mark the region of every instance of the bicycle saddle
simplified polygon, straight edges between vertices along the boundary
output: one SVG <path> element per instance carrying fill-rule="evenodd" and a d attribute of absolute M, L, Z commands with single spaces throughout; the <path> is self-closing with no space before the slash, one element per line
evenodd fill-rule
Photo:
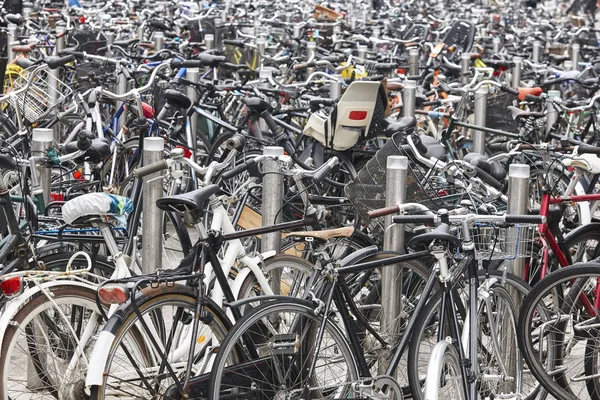
<path fill-rule="evenodd" d="M 515 120 L 519 118 L 526 118 L 530 117 L 536 119 L 544 117 L 546 115 L 542 112 L 535 112 L 522 110 L 517 107 L 513 106 L 508 106 L 507 108 L 511 114 L 512 118 Z"/>
<path fill-rule="evenodd" d="M 420 135 L 419 137 L 421 145 L 416 146 L 422 156 L 429 158 L 434 158 L 443 161 L 447 161 L 447 152 L 444 146 L 436 139 L 430 136 L 426 135 Z"/>
<path fill-rule="evenodd" d="M 420 246 L 427 246 L 433 241 L 439 241 L 448 242 L 451 246 L 455 247 L 459 247 L 461 243 L 460 239 L 454 235 L 450 234 L 450 226 L 447 224 L 442 224 L 433 230 L 433 231 L 417 235 L 410 239 L 407 245 L 407 247 L 415 249 Z"/>
<path fill-rule="evenodd" d="M 92 163 L 99 163 L 104 161 L 110 157 L 111 155 L 110 145 L 107 139 L 96 138 L 91 141 L 91 146 L 82 156 L 78 157 L 77 161 L 86 161 Z M 79 151 L 76 140 L 64 146 L 62 152 L 66 154 L 70 154 Z"/>
<path fill-rule="evenodd" d="M 464 157 L 464 161 L 468 162 L 470 164 L 479 168 L 491 176 L 499 182 L 503 182 L 506 177 L 506 172 L 504 167 L 499 162 L 495 161 L 488 161 L 486 156 L 476 153 L 469 153 Z"/>
<path fill-rule="evenodd" d="M 412 117 L 404 117 L 399 119 L 393 118 L 384 118 L 384 131 L 386 136 L 390 137 L 396 133 L 402 131 L 406 131 L 415 127 L 416 125 L 416 119 Z"/>
<path fill-rule="evenodd" d="M 18 164 L 17 162 L 11 155 L 7 154 L 0 154 L 0 169 L 11 170 L 13 170 L 17 168 Z"/>
<path fill-rule="evenodd" d="M 263 113 L 261 112 L 266 111 L 272 112 L 272 108 L 270 104 L 264 100 L 261 99 L 257 97 L 244 97 L 243 99 L 242 97 L 242 102 L 252 111 L 259 113 Z"/>
<path fill-rule="evenodd" d="M 167 102 L 172 105 L 187 110 L 192 104 L 191 100 L 184 94 L 176 90 L 168 89 L 164 92 L 164 96 Z"/>
<path fill-rule="evenodd" d="M 218 185 L 209 185 L 187 193 L 172 196 L 168 196 L 160 199 L 156 202 L 157 207 L 165 211 L 174 211 L 179 213 L 200 211 L 204 210 L 204 206 L 211 196 L 219 192 L 220 189 Z"/>

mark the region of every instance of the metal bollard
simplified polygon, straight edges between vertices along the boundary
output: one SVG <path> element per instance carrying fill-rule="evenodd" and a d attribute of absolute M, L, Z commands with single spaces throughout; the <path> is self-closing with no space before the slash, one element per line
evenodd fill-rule
<path fill-rule="evenodd" d="M 198 120 L 196 112 L 190 115 L 190 125 L 191 137 L 195 147 L 196 145 L 196 137 Z M 200 73 L 199 68 L 187 68 L 186 73 L 186 79 L 192 82 L 199 82 Z M 194 105 L 198 100 L 196 89 L 193 87 L 187 87 L 187 95 L 192 102 Z"/>
<path fill-rule="evenodd" d="M 205 34 L 204 37 L 205 47 L 207 51 L 209 51 L 214 50 L 215 46 L 215 38 L 213 34 Z"/>
<path fill-rule="evenodd" d="M 34 157 L 46 157 L 46 151 L 53 146 L 54 140 L 54 134 L 52 129 L 44 128 L 34 128 L 32 132 L 31 152 Z M 44 204 L 46 205 L 50 202 L 51 188 L 51 168 L 43 166 L 39 166 L 39 181 L 38 192 L 41 187 L 41 192 L 43 196 Z M 34 186 L 33 190 L 35 195 L 36 189 Z M 36 172 L 32 172 L 32 174 Z"/>
<path fill-rule="evenodd" d="M 330 99 L 337 99 L 341 97 L 343 87 L 342 84 L 342 79 L 341 75 L 336 75 L 334 76 L 338 78 L 336 81 L 331 81 L 330 84 Z"/>
<path fill-rule="evenodd" d="M 381 320 L 382 332 L 386 333 L 394 343 L 400 333 L 400 316 L 402 312 L 402 302 L 403 272 L 400 265 L 392 265 L 381 269 Z M 386 206 L 391 206 L 403 203 L 406 197 L 406 190 L 408 163 L 408 158 L 404 156 L 389 156 L 387 160 L 386 193 Z M 385 217 L 385 224 L 387 228 L 384 235 L 384 242 L 383 247 L 384 251 L 393 251 L 404 252 L 404 224 L 393 224 L 391 215 Z M 388 366 L 386 360 L 382 359 L 379 363 L 379 373 L 383 375 Z"/>
<path fill-rule="evenodd" d="M 512 73 L 512 88 L 516 88 L 520 87 L 521 79 L 521 75 L 523 59 L 520 57 L 513 57 L 512 61 L 513 61 L 514 65 Z"/>
<path fill-rule="evenodd" d="M 461 54 L 461 83 L 464 84 L 468 84 L 469 82 L 469 72 L 471 60 L 471 57 L 469 53 L 465 52 Z"/>
<path fill-rule="evenodd" d="M 66 40 L 64 35 L 60 37 L 57 37 L 55 47 L 55 52 L 57 56 L 59 52 L 60 52 L 64 50 Z M 56 28 L 56 32 L 57 36 L 62 34 L 66 31 L 64 26 L 57 26 Z"/>
<path fill-rule="evenodd" d="M 118 94 L 124 94 L 127 92 L 128 82 L 126 77 L 122 73 L 118 75 L 118 78 L 116 92 Z M 124 112 L 118 120 L 117 123 L 117 129 L 116 133 L 120 132 L 124 124 L 126 113 Z M 117 102 L 117 107 L 121 106 L 122 102 L 118 101 L 120 102 Z"/>
<path fill-rule="evenodd" d="M 268 159 L 263 162 L 263 171 L 265 174 L 263 177 L 262 210 L 262 226 L 269 226 L 281 222 L 282 215 L 280 211 L 283 203 L 283 176 L 277 173 L 279 170 L 279 166 L 276 160 Z M 261 235 L 261 252 L 274 251 L 278 253 L 281 251 L 281 232 L 274 232 Z M 262 154 L 277 157 L 281 157 L 284 153 L 284 148 L 275 146 L 265 146 Z M 271 286 L 274 294 L 278 295 L 280 292 L 280 284 L 281 278 L 279 269 L 271 278 Z"/>
<path fill-rule="evenodd" d="M 262 37 L 258 37 L 255 41 L 259 58 L 259 66 L 262 65 L 262 59 L 265 54 L 266 44 L 266 38 Z"/>
<path fill-rule="evenodd" d="M 115 33 L 110 31 L 108 31 L 104 33 L 104 35 L 106 38 L 106 42 L 107 46 L 113 45 L 115 37 Z"/>
<path fill-rule="evenodd" d="M 540 56 L 542 45 L 541 41 L 534 41 L 533 44 L 532 61 L 535 63 L 539 63 L 540 61 Z"/>
<path fill-rule="evenodd" d="M 293 28 L 293 36 L 295 39 L 299 39 L 301 37 L 302 27 L 301 25 L 294 25 Z"/>
<path fill-rule="evenodd" d="M 559 115 L 558 109 L 553 105 L 553 99 L 556 98 L 560 99 L 561 95 L 561 92 L 556 90 L 549 90 L 548 95 L 546 101 L 546 110 L 547 114 L 545 132 L 547 135 L 551 131 L 552 127 L 558 119 Z"/>
<path fill-rule="evenodd" d="M 373 31 L 372 37 L 375 39 L 379 39 L 381 34 L 381 32 L 379 28 L 375 28 Z M 378 45 L 377 41 L 373 41 L 372 46 L 372 50 L 373 52 L 377 52 L 378 50 Z"/>
<path fill-rule="evenodd" d="M 501 42 L 500 38 L 496 37 L 495 36 L 492 40 L 493 46 L 493 52 L 495 53 L 499 53 L 501 48 Z"/>
<path fill-rule="evenodd" d="M 215 30 L 214 37 L 214 47 L 216 48 L 220 48 L 222 44 L 223 36 L 223 21 L 227 21 L 227 19 L 226 14 L 224 18 L 215 18 L 214 23 Z"/>
<path fill-rule="evenodd" d="M 142 269 L 143 274 L 154 273 L 162 264 L 162 212 L 156 205 L 156 201 L 162 197 L 163 193 L 163 181 L 161 172 L 157 172 L 149 175 L 143 178 L 143 188 L 142 251 Z M 143 162 L 144 166 L 160 161 L 164 158 L 164 142 L 163 138 L 157 137 L 148 137 L 144 139 Z"/>
<path fill-rule="evenodd" d="M 565 60 L 563 64 L 563 69 L 566 71 L 570 71 L 574 70 L 574 68 L 573 64 L 571 60 Z"/>
<path fill-rule="evenodd" d="M 402 94 L 403 107 L 403 117 L 415 117 L 416 101 L 416 89 L 417 85 L 416 81 L 408 80 L 404 80 L 404 86 Z"/>
<path fill-rule="evenodd" d="M 314 60 L 316 53 L 317 42 L 308 42 L 307 45 L 307 54 L 306 61 L 310 60 Z M 315 68 L 311 67 L 307 69 L 307 76 L 308 76 L 315 72 Z"/>
<path fill-rule="evenodd" d="M 573 68 L 574 70 L 578 70 L 579 69 L 580 51 L 580 46 L 578 43 L 574 43 L 571 47 L 571 60 L 573 64 Z"/>
<path fill-rule="evenodd" d="M 358 58 L 362 60 L 366 60 L 367 59 L 368 47 L 365 45 L 358 45 L 357 48 Z"/>
<path fill-rule="evenodd" d="M 529 190 L 530 166 L 523 164 L 510 164 L 509 169 L 508 198 L 508 208 L 507 212 L 510 214 L 528 214 Z M 524 278 L 525 266 L 525 258 L 517 256 L 514 260 L 510 261 L 507 267 L 509 272 L 520 278 Z M 511 244 L 516 242 L 519 236 L 519 232 L 524 232 L 523 228 L 511 227 L 508 231 L 507 243 Z M 512 287 L 508 289 L 514 303 L 516 311 L 520 309 L 522 300 L 521 295 L 516 289 Z M 513 355 L 515 351 L 511 340 L 501 349 L 505 350 L 507 355 Z M 506 382 L 503 386 L 503 391 L 514 391 L 516 387 L 516 382 Z M 507 364 L 509 368 L 507 372 L 509 376 L 516 376 L 515 365 L 514 361 Z M 525 255 L 526 251 L 522 243 L 518 247 L 520 255 Z M 507 330 L 512 329 L 512 325 L 502 328 Z"/>
<path fill-rule="evenodd" d="M 141 40 L 139 41 L 144 41 L 144 24 L 140 24 L 137 28 L 137 39 Z"/>
<path fill-rule="evenodd" d="M 486 125 L 487 101 L 489 90 L 487 86 L 483 86 L 475 91 L 474 114 L 474 125 L 485 127 Z M 485 154 L 485 133 L 474 129 L 472 133 L 473 145 L 473 149 L 474 153 Z"/>
<path fill-rule="evenodd" d="M 262 25 L 260 21 L 261 20 L 255 19 L 254 22 L 254 36 L 258 37 L 260 34 Z"/>
<path fill-rule="evenodd" d="M 415 48 L 409 50 L 409 75 L 411 76 L 415 76 L 419 75 L 419 49 Z"/>
<path fill-rule="evenodd" d="M 351 23 L 351 30 L 356 30 L 357 26 L 357 24 L 358 22 L 356 17 L 352 17 L 350 21 Z"/>
<path fill-rule="evenodd" d="M 163 32 L 157 31 L 159 32 L 155 32 L 153 39 L 154 43 L 154 50 L 157 52 L 161 50 L 163 48 L 164 40 L 165 37 Z"/>
<path fill-rule="evenodd" d="M 18 29 L 17 25 L 11 24 L 9 24 L 7 28 L 8 30 L 8 47 L 7 51 L 8 63 L 10 63 L 14 60 L 15 56 L 15 55 L 12 49 L 13 42 L 15 42 L 17 38 L 17 29 Z"/>

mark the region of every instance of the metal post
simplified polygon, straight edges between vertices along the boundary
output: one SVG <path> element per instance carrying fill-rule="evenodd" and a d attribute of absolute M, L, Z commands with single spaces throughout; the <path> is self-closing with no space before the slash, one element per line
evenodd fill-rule
<path fill-rule="evenodd" d="M 381 269 L 381 322 L 382 330 L 391 341 L 395 343 L 400 331 L 400 316 L 402 312 L 402 301 L 403 273 L 401 265 L 393 265 Z M 387 160 L 386 193 L 386 207 L 404 203 L 406 195 L 406 190 L 408 158 L 404 156 L 389 156 Z M 391 251 L 404 252 L 404 224 L 393 224 L 391 215 L 385 217 L 384 223 L 387 228 L 384 235 L 384 242 L 383 247 L 384 251 Z M 379 373 L 383 374 L 387 368 L 386 360 L 382 359 L 379 363 Z"/>
<path fill-rule="evenodd" d="M 154 50 L 157 52 L 161 50 L 163 48 L 164 40 L 165 37 L 163 32 L 157 31 L 159 32 L 155 32 L 153 39 L 154 43 Z"/>
<path fill-rule="evenodd" d="M 13 42 L 15 42 L 17 38 L 17 29 L 18 29 L 17 25 L 11 24 L 9 24 L 7 28 L 8 30 L 8 47 L 7 51 L 8 63 L 10 63 L 14 60 L 15 56 L 14 52 L 12 50 Z"/>
<path fill-rule="evenodd" d="M 373 31 L 372 37 L 375 39 L 379 39 L 381 34 L 381 30 L 379 28 L 375 28 Z M 374 41 L 372 45 L 372 51 L 377 52 L 378 50 L 378 46 L 377 41 Z"/>
<path fill-rule="evenodd" d="M 205 47 L 207 51 L 209 51 L 214 50 L 215 46 L 215 38 L 213 34 L 205 34 L 204 37 Z"/>
<path fill-rule="evenodd" d="M 565 60 L 563 64 L 563 69 L 566 71 L 570 71 L 574 70 L 574 68 L 573 64 L 571 60 Z"/>
<path fill-rule="evenodd" d="M 461 55 L 461 84 L 465 84 L 469 83 L 469 73 L 471 58 L 470 53 L 464 52 Z"/>
<path fill-rule="evenodd" d="M 277 173 L 279 170 L 279 166 L 276 160 L 272 159 L 263 160 L 263 170 L 264 174 L 263 178 L 262 207 L 262 226 L 270 226 L 281 222 L 282 216 L 281 211 L 283 200 L 283 176 Z M 261 252 L 274 251 L 278 253 L 281 251 L 281 232 L 272 232 L 274 233 L 263 234 L 261 238 Z M 263 147 L 263 154 L 275 157 L 281 157 L 284 153 L 283 147 L 269 146 Z M 277 296 L 280 292 L 280 284 L 281 278 L 279 269 L 271 278 L 271 286 L 273 291 Z"/>
<path fill-rule="evenodd" d="M 295 39 L 299 39 L 301 35 L 302 27 L 301 25 L 294 25 L 293 28 L 293 36 Z"/>
<path fill-rule="evenodd" d="M 316 53 L 316 49 L 317 45 L 316 42 L 308 42 L 307 45 L 307 56 L 306 61 L 310 60 L 314 60 Z M 307 76 L 315 72 L 315 68 L 311 67 L 307 69 Z"/>
<path fill-rule="evenodd" d="M 125 94 L 127 91 L 128 82 L 127 79 L 123 73 L 118 74 L 118 79 L 116 91 L 117 94 Z M 126 113 L 124 112 L 118 120 L 117 123 L 117 129 L 116 133 L 120 132 L 124 124 Z M 122 102 L 117 102 L 117 108 L 121 106 Z"/>
<path fill-rule="evenodd" d="M 483 86 L 475 92 L 474 117 L 474 125 L 486 127 L 487 100 L 489 91 L 487 86 Z M 473 144 L 473 151 L 480 154 L 485 154 L 485 132 L 475 130 L 472 132 Z"/>
<path fill-rule="evenodd" d="M 272 88 L 270 83 L 269 78 L 272 78 L 273 72 L 271 69 L 259 69 L 259 81 L 260 79 L 259 87 L 265 89 Z M 259 121 L 259 130 L 262 135 L 262 132 L 269 132 L 269 128 L 262 118 Z"/>
<path fill-rule="evenodd" d="M 196 145 L 197 122 L 198 122 L 196 113 L 192 113 L 190 116 L 190 125 L 191 135 L 194 145 Z M 192 82 L 199 82 L 199 74 L 200 76 L 199 68 L 187 68 L 186 73 L 186 79 Z M 198 100 L 196 89 L 193 87 L 187 87 L 187 95 L 190 100 L 194 105 Z"/>
<path fill-rule="evenodd" d="M 256 19 L 254 21 L 254 36 L 258 37 L 260 34 L 262 25 L 261 24 L 260 20 Z"/>
<path fill-rule="evenodd" d="M 141 41 L 145 40 L 144 39 L 144 25 L 142 22 L 137 28 L 137 38 Z"/>
<path fill-rule="evenodd" d="M 493 52 L 495 53 L 499 53 L 500 51 L 501 46 L 501 42 L 500 38 L 496 37 L 495 36 L 492 40 L 493 46 Z"/>
<path fill-rule="evenodd" d="M 403 117 L 415 117 L 416 101 L 416 89 L 417 85 L 416 81 L 408 80 L 404 80 L 404 86 L 402 94 L 403 108 Z"/>
<path fill-rule="evenodd" d="M 115 36 L 114 32 L 108 31 L 104 33 L 104 35 L 106 38 L 106 43 L 108 47 L 114 43 Z"/>
<path fill-rule="evenodd" d="M 31 152 L 33 157 L 42 157 L 46 156 L 46 151 L 53 146 L 54 135 L 52 129 L 44 128 L 34 128 L 32 134 Z M 39 180 L 41 187 L 45 206 L 50 202 L 51 186 L 51 168 L 43 166 L 39 166 Z M 32 173 L 36 173 L 33 170 Z"/>
<path fill-rule="evenodd" d="M 367 58 L 368 46 L 364 45 L 359 45 L 357 46 L 358 54 L 358 58 L 362 60 L 366 60 Z"/>
<path fill-rule="evenodd" d="M 64 50 L 65 46 L 65 36 L 61 35 L 65 32 L 65 27 L 63 26 L 57 26 L 56 29 L 56 35 L 61 37 L 57 37 L 56 41 L 55 50 L 56 56 L 60 52 Z"/>
<path fill-rule="evenodd" d="M 265 56 L 266 42 L 266 38 L 262 37 L 258 37 L 255 41 L 256 44 L 259 61 L 259 66 L 262 66 L 262 61 L 264 54 Z"/>
<path fill-rule="evenodd" d="M 341 75 L 334 75 L 339 79 L 335 81 L 331 81 L 330 86 L 330 99 L 337 99 L 341 97 L 342 91 L 342 79 Z"/>
<path fill-rule="evenodd" d="M 215 18 L 214 23 L 215 30 L 214 39 L 214 44 L 215 48 L 220 48 L 222 44 L 223 36 L 223 21 L 224 21 L 228 20 L 227 19 L 226 15 L 225 18 L 221 19 L 222 18 Z"/>
<path fill-rule="evenodd" d="M 409 51 L 409 75 L 411 76 L 415 76 L 419 75 L 419 49 L 415 48 L 411 48 Z"/>
<path fill-rule="evenodd" d="M 559 116 L 558 109 L 553 104 L 553 99 L 556 98 L 560 99 L 561 95 L 561 92 L 556 90 L 549 90 L 546 102 L 547 117 L 546 118 L 546 127 L 545 131 L 547 135 L 551 131 L 552 127 L 556 122 Z"/>
<path fill-rule="evenodd" d="M 162 212 L 156 205 L 156 201 L 162 197 L 163 193 L 163 181 L 161 172 L 157 172 L 149 175 L 143 178 L 143 196 L 142 257 L 142 271 L 144 274 L 153 273 L 162 266 Z M 148 165 L 159 161 L 164 158 L 164 140 L 160 137 L 144 137 L 143 164 Z"/>
<path fill-rule="evenodd" d="M 541 41 L 534 41 L 533 44 L 532 61 L 535 63 L 539 63 L 540 61 L 540 56 L 542 45 Z"/>
<path fill-rule="evenodd" d="M 512 88 L 516 88 L 520 87 L 521 78 L 521 74 L 523 59 L 520 57 L 513 57 L 512 61 L 513 61 L 514 65 L 512 73 Z"/>
<path fill-rule="evenodd" d="M 580 51 L 580 46 L 578 43 L 574 43 L 571 47 L 571 60 L 573 64 L 573 69 L 578 71 L 579 67 Z"/>
<path fill-rule="evenodd" d="M 528 214 L 529 190 L 530 166 L 525 164 L 510 164 L 509 169 L 508 198 L 508 208 L 507 212 L 510 214 Z M 525 270 L 525 258 L 518 255 L 526 255 L 526 250 L 522 244 L 518 246 L 519 252 L 516 258 L 508 263 L 508 272 L 513 274 L 518 277 L 523 278 Z M 516 245 L 516 241 L 519 240 L 519 232 L 523 234 L 524 228 L 511 227 L 509 229 L 507 241 L 511 248 Z M 508 289 L 514 303 L 515 309 L 519 310 L 521 305 L 522 299 L 521 293 L 514 288 L 510 287 Z M 513 341 L 509 340 L 502 348 L 510 358 L 515 352 Z M 516 376 L 515 364 L 515 360 L 511 358 L 507 364 L 509 376 Z M 503 390 L 513 392 L 516 387 L 516 381 L 504 383 Z M 508 324 L 502 328 L 507 330 L 510 335 L 513 328 L 512 324 Z"/>
<path fill-rule="evenodd" d="M 351 30 L 356 30 L 357 26 L 357 22 L 358 22 L 356 17 L 351 17 L 351 21 L 350 19 L 351 25 Z"/>

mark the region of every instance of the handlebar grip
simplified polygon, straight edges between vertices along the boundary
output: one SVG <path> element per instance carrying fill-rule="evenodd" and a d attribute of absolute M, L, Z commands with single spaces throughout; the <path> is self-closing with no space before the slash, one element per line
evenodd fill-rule
<path fill-rule="evenodd" d="M 499 143 L 490 143 L 488 146 L 488 148 L 492 151 L 508 151 L 509 143 L 510 142 L 503 142 Z"/>
<path fill-rule="evenodd" d="M 92 143 L 90 137 L 88 136 L 92 135 L 92 133 L 88 131 L 83 130 L 77 133 L 77 148 L 82 151 L 86 151 L 90 148 Z"/>
<path fill-rule="evenodd" d="M 238 175 L 257 164 L 257 163 L 255 159 L 251 159 L 229 170 L 224 172 L 222 175 L 222 179 L 224 180 L 228 180 Z"/>
<path fill-rule="evenodd" d="M 578 146 L 577 151 L 579 153 L 584 153 L 600 155 L 600 147 L 588 146 Z"/>
<path fill-rule="evenodd" d="M 172 69 L 183 68 L 199 68 L 205 65 L 204 64 L 203 62 L 199 60 L 177 60 L 175 59 L 171 61 L 170 66 Z"/>
<path fill-rule="evenodd" d="M 4 17 L 5 20 L 10 23 L 13 24 L 20 26 L 24 21 L 24 17 L 20 14 L 6 14 Z"/>
<path fill-rule="evenodd" d="M 399 212 L 399 206 L 397 205 L 393 205 L 395 206 L 391 206 L 379 209 L 374 210 L 367 212 L 368 217 L 372 219 L 385 216 Z"/>
<path fill-rule="evenodd" d="M 224 39 L 223 42 L 225 45 L 229 45 L 242 48 L 245 47 L 245 43 L 241 40 L 237 39 Z"/>
<path fill-rule="evenodd" d="M 397 215 L 392 218 L 393 222 L 399 224 L 413 223 L 426 224 L 435 224 L 436 217 L 432 215 Z"/>
<path fill-rule="evenodd" d="M 232 150 L 236 149 L 237 150 L 243 148 L 245 144 L 245 136 L 241 134 L 234 134 L 231 138 L 226 141 L 226 145 L 227 149 Z"/>
<path fill-rule="evenodd" d="M 513 215 L 507 214 L 504 218 L 506 223 L 523 223 L 540 224 L 545 223 L 546 217 L 539 215 Z"/>
<path fill-rule="evenodd" d="M 519 91 L 510 87 L 507 85 L 502 85 L 500 88 L 503 92 L 511 94 L 515 96 L 517 96 L 519 95 Z"/>
<path fill-rule="evenodd" d="M 135 178 L 142 178 L 146 176 L 163 170 L 168 168 L 168 164 L 166 160 L 161 160 L 154 163 L 135 169 L 132 173 Z"/>
<path fill-rule="evenodd" d="M 59 67 L 63 66 L 68 63 L 71 62 L 75 61 L 76 57 L 72 54 L 70 54 L 65 56 L 48 58 L 46 61 L 47 64 L 50 69 L 56 69 Z"/>
<path fill-rule="evenodd" d="M 536 103 L 540 103 L 543 102 L 544 98 L 542 97 L 528 94 L 526 95 L 525 96 L 525 101 Z"/>
<path fill-rule="evenodd" d="M 480 168 L 476 166 L 474 166 L 474 168 L 476 172 L 476 176 L 482 180 L 484 182 L 498 190 L 502 190 L 503 185 L 490 175 L 486 172 Z"/>
<path fill-rule="evenodd" d="M 293 66 L 293 69 L 296 71 L 305 69 L 315 66 L 315 62 L 313 61 L 314 62 L 303 63 L 297 64 Z"/>

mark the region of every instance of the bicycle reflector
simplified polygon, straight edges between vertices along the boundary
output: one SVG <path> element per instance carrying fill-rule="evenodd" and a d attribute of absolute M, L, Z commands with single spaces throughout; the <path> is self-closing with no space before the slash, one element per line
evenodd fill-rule
<path fill-rule="evenodd" d="M 22 293 L 23 289 L 23 285 L 21 277 L 17 277 L 4 280 L 0 283 L 0 289 L 3 294 L 7 297 L 13 297 L 18 295 Z"/>
<path fill-rule="evenodd" d="M 129 296 L 129 290 L 126 286 L 120 285 L 110 285 L 110 284 L 100 288 L 98 291 L 98 295 L 101 302 L 105 304 L 121 304 L 127 301 Z"/>
<path fill-rule="evenodd" d="M 367 111 L 351 111 L 349 114 L 348 118 L 351 120 L 356 120 L 358 121 L 363 120 L 367 118 Z"/>

